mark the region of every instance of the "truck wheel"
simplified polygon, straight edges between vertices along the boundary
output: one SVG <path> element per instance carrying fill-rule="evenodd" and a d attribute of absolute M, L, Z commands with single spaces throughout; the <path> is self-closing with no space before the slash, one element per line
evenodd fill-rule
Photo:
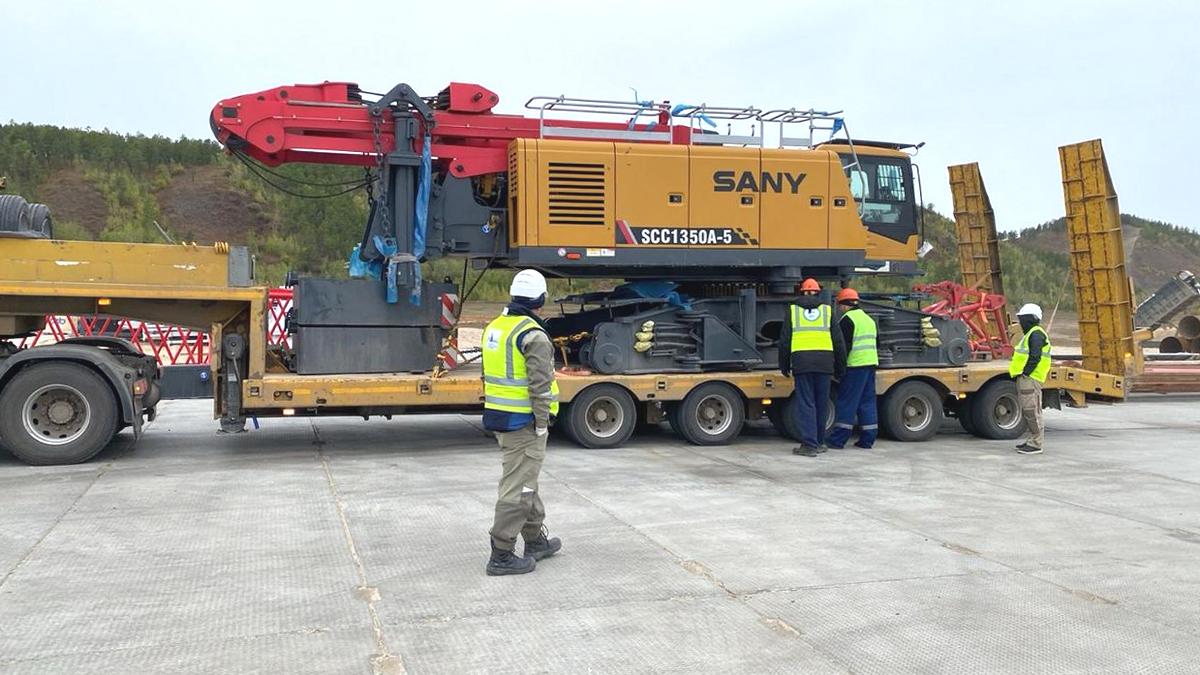
<path fill-rule="evenodd" d="M 960 399 L 957 404 L 956 414 L 956 418 L 963 430 L 972 435 L 978 436 L 979 435 L 976 429 L 973 418 L 974 412 L 974 403 L 976 399 L 976 394 L 969 394 L 966 398 Z"/>
<path fill-rule="evenodd" d="M 607 448 L 619 446 L 629 439 L 636 425 L 637 415 L 633 396 L 625 389 L 615 384 L 598 384 L 586 388 L 573 398 L 565 421 L 570 428 L 569 435 L 579 444 L 588 448 Z"/>
<path fill-rule="evenodd" d="M 117 402 L 108 384 L 87 367 L 71 363 L 43 363 L 26 367 L 16 374 L 0 395 L 0 435 L 11 452 L 25 462 L 35 465 L 68 464 L 79 463 L 90 459 L 106 446 L 116 433 L 118 413 Z"/>
<path fill-rule="evenodd" d="M 972 422 L 977 436 L 994 440 L 1010 440 L 1020 437 L 1024 428 L 1015 381 L 1001 379 L 990 382 L 974 396 L 975 400 L 972 406 Z"/>
<path fill-rule="evenodd" d="M 709 382 L 701 385 L 691 390 L 679 405 L 677 411 L 679 430 L 684 439 L 695 445 L 708 446 L 727 444 L 740 433 L 745 420 L 745 404 L 739 391 L 726 384 L 717 382 Z"/>
<path fill-rule="evenodd" d="M 891 439 L 906 442 L 925 441 L 935 436 L 944 418 L 943 406 L 941 397 L 931 385 L 918 381 L 909 381 L 897 385 L 884 396 L 880 412 L 881 431 Z"/>

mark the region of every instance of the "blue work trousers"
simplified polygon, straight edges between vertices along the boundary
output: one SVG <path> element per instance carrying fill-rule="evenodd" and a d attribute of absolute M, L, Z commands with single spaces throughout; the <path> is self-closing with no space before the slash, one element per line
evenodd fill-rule
<path fill-rule="evenodd" d="M 795 373 L 795 387 L 792 399 L 792 414 L 800 431 L 800 439 L 803 446 L 810 448 L 817 448 L 825 441 L 825 424 L 827 416 L 832 375 L 825 373 L 804 372 L 806 373 Z"/>
<path fill-rule="evenodd" d="M 878 422 L 876 388 L 876 368 L 868 366 L 847 368 L 839 384 L 836 401 L 835 425 L 829 437 L 829 445 L 833 447 L 843 447 L 850 437 L 856 422 L 856 418 L 861 431 L 857 445 L 867 448 L 871 447 L 876 439 L 878 431 Z"/>

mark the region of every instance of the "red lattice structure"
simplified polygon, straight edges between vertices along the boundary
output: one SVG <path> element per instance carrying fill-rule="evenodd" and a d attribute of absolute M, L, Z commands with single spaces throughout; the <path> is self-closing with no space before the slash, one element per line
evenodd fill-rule
<path fill-rule="evenodd" d="M 46 315 L 44 328 L 38 333 L 14 342 L 19 349 L 57 343 L 69 338 L 84 336 L 109 336 L 128 340 L 143 353 L 154 356 L 160 365 L 202 365 L 211 362 L 211 339 L 208 333 L 170 324 L 150 322 L 105 315 Z M 286 328 L 286 318 L 292 304 L 292 290 L 288 288 L 274 288 L 269 291 L 267 323 L 267 342 L 272 345 L 291 345 L 291 340 Z"/>
<path fill-rule="evenodd" d="M 1003 295 L 989 293 L 950 281 L 916 285 L 914 291 L 930 295 L 936 300 L 921 310 L 926 313 L 964 321 L 970 329 L 970 346 L 973 354 L 996 359 L 1009 359 L 1013 353 L 1013 347 L 1008 336 L 1008 324 L 1004 308 L 1007 302 Z"/>

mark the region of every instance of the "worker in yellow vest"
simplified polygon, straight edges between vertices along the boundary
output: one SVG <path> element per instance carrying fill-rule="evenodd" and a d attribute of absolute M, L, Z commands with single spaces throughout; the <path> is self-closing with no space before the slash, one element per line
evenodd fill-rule
<path fill-rule="evenodd" d="M 876 369 L 878 365 L 877 336 L 876 322 L 859 306 L 859 295 L 854 288 L 844 288 L 835 296 L 842 313 L 839 328 L 848 347 L 845 373 L 838 383 L 836 398 L 836 413 L 834 427 L 827 440 L 828 447 L 843 448 L 853 432 L 856 420 L 860 428 L 860 436 L 854 446 L 869 450 L 876 440 L 878 429 L 876 390 Z"/>
<path fill-rule="evenodd" d="M 1043 452 L 1044 430 L 1042 411 L 1042 388 L 1051 367 L 1051 345 L 1047 332 L 1040 325 L 1042 310 L 1038 305 L 1030 303 L 1022 306 L 1018 312 L 1018 319 L 1024 335 L 1016 347 L 1010 364 L 1009 375 L 1017 381 L 1018 401 L 1029 438 L 1015 448 L 1022 454 L 1038 454 Z"/>
<path fill-rule="evenodd" d="M 793 448 L 793 454 L 814 457 L 826 451 L 824 444 L 831 383 L 832 378 L 844 369 L 845 349 L 841 331 L 834 328 L 832 307 L 821 299 L 819 282 L 809 277 L 799 287 L 800 294 L 789 307 L 779 343 L 779 364 L 784 376 L 794 375 L 795 385 L 790 409 L 784 413 L 794 415 L 795 426 L 799 431 L 801 446 Z"/>
<path fill-rule="evenodd" d="M 548 333 L 537 312 L 545 303 L 547 290 L 545 278 L 536 270 L 523 270 L 515 275 L 510 290 L 511 300 L 503 312 L 485 328 L 482 338 L 482 355 L 485 398 L 483 420 L 484 427 L 495 433 L 502 451 L 502 471 L 491 534 L 491 554 L 485 572 L 491 576 L 528 573 L 534 571 L 537 561 L 555 554 L 561 547 L 560 538 L 549 537 L 544 526 L 545 510 L 538 491 L 538 479 L 547 448 L 548 430 L 559 409 L 557 383 L 555 379 L 553 346 Z M 519 533 L 525 541 L 523 556 L 515 555 L 515 545 Z"/>

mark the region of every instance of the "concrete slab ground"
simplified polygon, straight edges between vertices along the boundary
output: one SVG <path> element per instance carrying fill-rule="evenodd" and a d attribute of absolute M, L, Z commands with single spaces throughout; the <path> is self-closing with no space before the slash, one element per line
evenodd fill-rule
<path fill-rule="evenodd" d="M 564 539 L 564 550 L 524 577 L 490 578 L 483 574 L 499 456 L 474 417 L 438 416 L 383 420 L 263 420 L 261 429 L 237 436 L 216 435 L 208 402 L 168 402 L 136 448 L 127 436 L 85 466 L 31 468 L 0 456 L 0 673 L 359 673 L 616 672 L 621 673 L 1198 672 L 1200 660 L 1200 399 L 1147 397 L 1120 406 L 1048 413 L 1047 454 L 1019 457 L 1010 443 L 975 440 L 950 426 L 935 442 L 832 451 L 816 459 L 799 457 L 767 427 L 756 425 L 729 448 L 692 448 L 664 431 L 641 437 L 619 450 L 586 450 L 553 440 L 541 483 L 552 531 Z"/>

